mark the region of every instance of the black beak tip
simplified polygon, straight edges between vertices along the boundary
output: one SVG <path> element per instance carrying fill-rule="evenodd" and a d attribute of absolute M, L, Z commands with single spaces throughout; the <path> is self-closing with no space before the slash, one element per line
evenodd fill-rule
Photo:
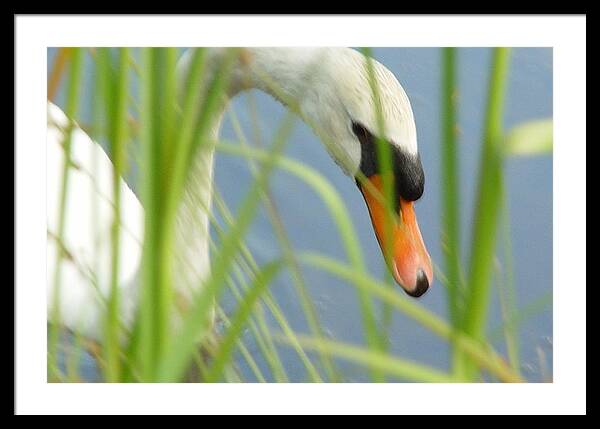
<path fill-rule="evenodd" d="M 417 273 L 417 277 L 416 286 L 413 291 L 406 291 L 408 295 L 417 298 L 423 295 L 429 288 L 429 282 L 423 270 L 419 269 Z"/>

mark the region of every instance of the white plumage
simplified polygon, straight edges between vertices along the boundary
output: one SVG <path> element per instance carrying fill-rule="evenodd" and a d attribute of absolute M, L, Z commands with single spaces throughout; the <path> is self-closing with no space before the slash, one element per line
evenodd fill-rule
<path fill-rule="evenodd" d="M 71 161 L 66 198 L 65 225 L 62 244 L 68 253 L 62 262 L 60 287 L 58 298 L 61 304 L 60 318 L 67 327 L 78 329 L 87 336 L 97 337 L 100 330 L 100 318 L 104 309 L 103 301 L 108 296 L 110 287 L 111 229 L 114 214 L 112 182 L 113 165 L 104 150 L 76 125 L 71 133 Z M 65 153 L 63 145 L 70 122 L 63 112 L 52 103 L 48 103 L 47 154 L 47 211 L 48 233 L 47 260 L 47 288 L 48 318 L 52 313 L 52 305 L 55 299 L 54 278 L 56 265 L 60 199 Z M 135 195 L 121 178 L 121 234 L 119 282 L 123 296 L 123 320 L 130 320 L 135 300 L 135 289 L 136 277 L 141 258 L 141 245 L 143 238 L 143 208 Z"/>

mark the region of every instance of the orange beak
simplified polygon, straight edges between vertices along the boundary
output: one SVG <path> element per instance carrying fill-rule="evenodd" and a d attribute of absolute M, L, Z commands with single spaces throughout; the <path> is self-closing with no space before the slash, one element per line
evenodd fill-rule
<path fill-rule="evenodd" d="M 417 297 L 423 295 L 433 282 L 433 273 L 431 259 L 424 244 L 417 222 L 413 202 L 400 199 L 398 219 L 390 217 L 389 234 L 386 234 L 386 215 L 383 203 L 383 179 L 378 175 L 373 175 L 367 179 L 372 186 L 359 186 L 367 204 L 375 232 L 386 262 L 396 281 L 410 296 Z"/>

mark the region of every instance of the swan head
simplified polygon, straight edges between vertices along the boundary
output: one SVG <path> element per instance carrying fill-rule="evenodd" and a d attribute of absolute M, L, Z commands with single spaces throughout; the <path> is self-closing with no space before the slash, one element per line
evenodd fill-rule
<path fill-rule="evenodd" d="M 334 49 L 323 51 L 313 74 L 307 72 L 307 84 L 300 98 L 301 114 L 321 138 L 333 158 L 346 174 L 354 178 L 366 202 L 375 233 L 387 264 L 396 281 L 409 295 L 418 297 L 427 291 L 433 280 L 432 264 L 421 235 L 414 210 L 414 202 L 422 196 L 424 189 L 424 173 L 417 148 L 416 127 L 409 99 L 397 79 L 385 66 L 373 60 L 373 75 L 378 86 L 380 109 L 376 103 L 366 59 L 361 53 L 351 49 Z M 391 160 L 392 204 L 384 203 L 384 171 L 378 149 L 379 142 L 387 147 Z"/>
<path fill-rule="evenodd" d="M 367 204 L 375 233 L 387 264 L 396 281 L 409 295 L 418 297 L 427 291 L 433 280 L 432 264 L 419 230 L 413 204 L 424 192 L 424 174 L 417 148 L 416 127 L 409 99 L 395 76 L 384 65 L 372 60 L 373 74 L 379 96 L 377 104 L 374 96 L 367 59 L 361 52 L 347 48 L 269 48 L 243 48 L 240 57 L 241 67 L 234 69 L 231 78 L 229 96 L 250 88 L 262 89 L 289 107 L 293 101 L 294 109 L 321 139 L 331 156 L 344 172 L 355 180 Z M 378 142 L 382 142 L 389 150 L 392 163 L 393 199 L 391 203 L 384 203 L 384 183 L 391 183 L 383 177 L 384 170 L 378 156 Z M 209 65 L 221 58 L 224 48 L 214 48 L 209 51 Z M 189 60 L 184 57 L 182 70 Z"/>

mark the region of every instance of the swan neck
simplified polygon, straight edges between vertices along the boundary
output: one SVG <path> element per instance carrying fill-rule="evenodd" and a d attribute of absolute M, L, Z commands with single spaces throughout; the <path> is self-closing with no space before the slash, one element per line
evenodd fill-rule
<path fill-rule="evenodd" d="M 208 139 L 201 144 L 194 158 L 177 217 L 176 244 L 182 266 L 176 268 L 176 284 L 189 286 L 181 291 L 187 297 L 202 284 L 210 269 L 209 258 L 210 239 L 209 230 L 210 226 L 209 215 L 212 201 L 214 156 L 215 144 L 219 138 L 221 126 L 226 109 L 231 99 L 241 92 L 250 89 L 259 89 L 269 94 L 285 105 L 285 99 L 297 99 L 302 91 L 306 90 L 307 83 L 303 71 L 313 57 L 311 49 L 287 48 L 244 48 L 235 63 L 231 73 L 228 88 L 216 109 L 216 113 L 207 135 Z M 226 54 L 226 48 L 209 48 L 207 52 L 206 74 L 202 82 L 212 82 Z M 187 73 L 194 50 L 188 50 L 182 59 L 180 72 Z"/>

